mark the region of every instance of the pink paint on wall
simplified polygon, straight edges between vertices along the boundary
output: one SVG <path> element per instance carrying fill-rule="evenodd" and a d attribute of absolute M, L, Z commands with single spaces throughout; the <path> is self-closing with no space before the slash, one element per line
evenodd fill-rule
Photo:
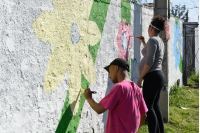
<path fill-rule="evenodd" d="M 129 59 L 129 50 L 131 47 L 132 38 L 131 40 L 132 35 L 131 37 L 130 32 L 131 29 L 129 24 L 127 25 L 126 26 L 126 21 L 127 20 L 123 19 L 123 23 L 120 23 L 119 25 L 119 29 L 117 37 L 117 42 L 119 50 L 119 57 L 127 60 Z"/>
<path fill-rule="evenodd" d="M 167 21 L 169 20 L 165 21 L 165 28 L 166 38 L 167 40 L 170 39 L 169 24 L 169 21 Z"/>

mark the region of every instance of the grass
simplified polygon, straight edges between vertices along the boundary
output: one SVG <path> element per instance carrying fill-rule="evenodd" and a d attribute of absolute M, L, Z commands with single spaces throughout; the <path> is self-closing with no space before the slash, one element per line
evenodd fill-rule
<path fill-rule="evenodd" d="M 199 73 L 195 72 L 197 71 L 195 69 L 191 74 L 190 78 L 187 79 L 187 85 L 194 87 L 195 85 L 199 83 Z"/>
<path fill-rule="evenodd" d="M 169 97 L 169 122 L 164 124 L 165 130 L 166 133 L 194 133 L 199 132 L 199 89 L 195 89 L 187 87 L 181 86 L 183 87 L 177 87 L 179 86 L 175 85 L 171 87 L 171 89 Z M 138 131 L 137 133 L 148 133 L 148 127 L 146 122 Z M 184 107 L 188 109 L 183 109 L 180 107 Z M 191 92 L 187 91 L 190 90 Z"/>

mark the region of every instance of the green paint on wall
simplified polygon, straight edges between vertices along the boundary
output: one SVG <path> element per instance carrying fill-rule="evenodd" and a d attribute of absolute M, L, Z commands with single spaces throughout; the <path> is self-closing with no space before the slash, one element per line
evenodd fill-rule
<path fill-rule="evenodd" d="M 84 105 L 85 99 L 83 95 L 84 94 L 81 94 L 79 107 L 78 112 L 77 114 L 73 116 L 69 103 L 69 94 L 67 94 L 61 116 L 58 126 L 57 125 L 56 133 L 76 133 L 76 131 L 78 127 L 81 116 L 82 109 Z M 110 0 L 94 0 L 92 8 L 90 14 L 89 20 L 96 22 L 100 30 L 101 34 L 102 34 L 107 14 L 108 7 L 110 3 Z M 92 56 L 94 64 L 95 64 L 95 62 L 99 47 L 100 43 L 99 41 L 95 46 L 92 46 L 88 45 L 88 48 Z M 90 84 L 85 78 L 83 74 L 81 74 L 81 85 L 83 89 L 88 88 Z"/>
<path fill-rule="evenodd" d="M 96 24 L 97 24 L 99 28 L 101 33 L 103 32 L 103 28 L 104 28 L 105 21 L 107 14 L 108 7 L 110 3 L 110 0 L 94 0 L 92 8 L 90 14 L 89 20 L 96 22 Z"/>
<path fill-rule="evenodd" d="M 94 64 L 95 64 L 96 58 L 98 51 L 99 45 L 100 47 L 100 42 L 97 43 L 97 44 L 93 46 L 89 45 L 88 44 L 88 48 L 92 56 Z"/>
<path fill-rule="evenodd" d="M 69 104 L 69 95 L 68 92 L 65 100 L 65 103 L 63 109 L 62 108 L 61 118 L 58 125 L 55 133 L 65 133 L 66 130 L 71 120 L 73 115 Z"/>
<path fill-rule="evenodd" d="M 131 4 L 123 0 L 121 0 L 121 22 L 123 22 L 123 19 L 126 19 L 127 24 L 131 25 Z"/>
<path fill-rule="evenodd" d="M 175 18 L 175 23 L 177 27 L 178 25 L 179 19 L 177 18 Z"/>
<path fill-rule="evenodd" d="M 102 34 L 105 22 L 105 21 L 107 14 L 108 7 L 110 3 L 110 0 L 94 0 L 90 15 L 89 20 L 96 22 L 96 23 L 100 30 L 101 34 Z M 88 45 L 88 47 L 93 59 L 94 64 L 95 62 L 98 51 L 99 45 L 100 47 L 100 42 L 98 42 L 97 45 L 93 46 Z"/>
<path fill-rule="evenodd" d="M 84 96 L 83 95 L 82 93 L 80 97 L 80 102 L 78 112 L 79 113 L 75 113 L 77 114 L 73 116 L 69 103 L 69 95 L 68 92 L 65 100 L 64 106 L 62 110 L 61 117 L 59 124 L 57 128 L 56 133 L 68 133 L 70 132 L 75 133 L 78 127 L 81 115 L 82 110 L 85 100 Z M 82 82 L 81 87 L 85 89 L 86 88 L 88 88 L 89 84 L 89 83 L 85 78 L 83 74 L 81 74 L 81 80 Z"/>
<path fill-rule="evenodd" d="M 181 54 L 180 53 L 180 58 L 179 69 L 182 74 L 183 72 L 183 63 Z"/>

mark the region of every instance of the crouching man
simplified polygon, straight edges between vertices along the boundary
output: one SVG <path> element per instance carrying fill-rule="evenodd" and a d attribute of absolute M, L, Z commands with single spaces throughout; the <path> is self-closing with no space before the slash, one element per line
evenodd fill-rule
<path fill-rule="evenodd" d="M 88 88 L 85 90 L 84 95 L 85 98 L 88 102 L 93 110 L 97 112 L 99 114 L 104 113 L 107 109 L 109 110 L 108 115 L 106 126 L 105 133 L 135 133 L 137 132 L 139 128 L 144 122 L 146 118 L 146 113 L 148 110 L 144 101 L 142 92 L 140 88 L 133 82 L 132 83 L 128 76 L 129 69 L 129 65 L 127 61 L 121 58 L 117 58 L 110 63 L 111 64 L 105 67 L 105 68 L 109 73 L 109 78 L 111 79 L 113 83 L 117 83 L 112 88 L 107 96 L 106 96 L 98 103 L 95 102 L 92 97 L 92 93 L 90 89 Z"/>

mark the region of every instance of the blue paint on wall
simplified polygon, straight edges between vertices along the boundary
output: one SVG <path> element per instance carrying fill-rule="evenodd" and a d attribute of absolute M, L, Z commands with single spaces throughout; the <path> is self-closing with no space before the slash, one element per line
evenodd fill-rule
<path fill-rule="evenodd" d="M 134 67 L 136 63 L 137 65 L 137 60 L 138 59 L 134 58 L 133 65 L 133 70 L 135 70 Z"/>
<path fill-rule="evenodd" d="M 81 37 L 79 32 L 78 25 L 75 23 L 73 23 L 71 27 L 71 38 L 72 44 L 77 44 L 79 42 L 80 38 Z M 76 34 L 75 35 L 75 33 L 76 33 Z"/>
<path fill-rule="evenodd" d="M 127 36 L 126 33 L 124 33 L 122 34 L 122 42 L 121 43 L 122 43 L 122 46 L 124 51 L 127 49 L 127 46 L 128 44 L 127 44 L 129 42 L 127 41 Z M 125 45 L 124 45 L 124 41 L 125 41 Z M 126 40 L 126 41 L 125 40 Z"/>
<path fill-rule="evenodd" d="M 179 22 L 175 24 L 174 29 L 174 49 L 175 63 L 176 71 L 180 63 L 180 57 L 181 43 L 181 39 L 180 26 L 180 22 L 178 21 Z"/>
<path fill-rule="evenodd" d="M 138 76 L 134 75 L 136 74 L 136 71 L 138 71 L 138 63 L 136 58 L 134 58 L 133 62 L 132 60 L 132 65 L 133 69 L 132 67 L 132 74 L 131 79 L 132 81 Z M 135 78 L 135 76 L 136 76 L 136 77 Z"/>
<path fill-rule="evenodd" d="M 27 29 L 26 31 L 30 33 L 33 33 L 31 32 Z"/>
<path fill-rule="evenodd" d="M 47 44 L 47 43 L 39 39 L 39 41 L 45 44 Z"/>

